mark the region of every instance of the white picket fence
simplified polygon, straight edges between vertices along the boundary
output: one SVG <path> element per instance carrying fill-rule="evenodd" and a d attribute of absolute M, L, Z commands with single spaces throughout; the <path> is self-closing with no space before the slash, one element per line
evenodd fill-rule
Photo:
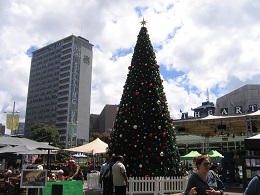
<path fill-rule="evenodd" d="M 131 195 L 134 194 L 158 194 L 173 193 L 177 193 L 182 192 L 184 191 L 188 181 L 188 177 L 130 177 L 128 178 L 129 184 L 129 186 L 127 190 L 127 194 Z M 100 189 L 101 191 L 101 186 L 99 182 L 99 174 L 97 173 L 89 173 L 87 176 L 87 187 L 89 188 L 96 189 Z"/>

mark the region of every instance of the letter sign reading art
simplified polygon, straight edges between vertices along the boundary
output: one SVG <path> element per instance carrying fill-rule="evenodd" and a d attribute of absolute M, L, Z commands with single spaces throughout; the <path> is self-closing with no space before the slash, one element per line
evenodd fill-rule
<path fill-rule="evenodd" d="M 257 111 L 257 104 L 252 104 L 254 105 L 249 105 L 249 110 L 250 112 L 254 112 Z"/>
<path fill-rule="evenodd" d="M 228 115 L 228 108 L 221 108 L 221 115 Z"/>
<path fill-rule="evenodd" d="M 242 110 L 242 106 L 236 106 L 235 109 L 235 114 L 242 114 L 243 113 Z"/>

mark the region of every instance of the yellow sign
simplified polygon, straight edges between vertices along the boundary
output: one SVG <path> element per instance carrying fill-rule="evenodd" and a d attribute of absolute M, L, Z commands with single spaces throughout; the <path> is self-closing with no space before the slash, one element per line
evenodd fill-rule
<path fill-rule="evenodd" d="M 6 119 L 6 128 L 9 129 L 14 130 L 18 130 L 19 120 L 20 115 L 17 115 L 7 114 Z M 13 117 L 13 122 L 12 120 Z"/>

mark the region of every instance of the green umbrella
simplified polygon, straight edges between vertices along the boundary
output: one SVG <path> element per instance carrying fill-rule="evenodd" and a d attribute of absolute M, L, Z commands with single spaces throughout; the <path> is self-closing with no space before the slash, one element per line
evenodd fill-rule
<path fill-rule="evenodd" d="M 191 151 L 191 152 L 185 155 L 180 157 L 180 160 L 191 160 L 195 157 L 201 155 L 201 154 L 196 151 Z"/>
<path fill-rule="evenodd" d="M 212 159 L 221 159 L 225 157 L 217 151 L 215 150 L 211 150 L 208 154 L 208 156 Z"/>

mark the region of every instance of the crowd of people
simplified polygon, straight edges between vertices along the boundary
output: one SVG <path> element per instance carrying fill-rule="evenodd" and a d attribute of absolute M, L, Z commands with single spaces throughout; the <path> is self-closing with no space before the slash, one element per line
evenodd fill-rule
<path fill-rule="evenodd" d="M 223 183 L 217 173 L 211 165 L 210 158 L 206 155 L 199 155 L 193 159 L 192 164 L 193 164 L 190 169 L 183 168 L 182 171 L 183 176 L 187 176 L 189 177 L 187 185 L 183 193 L 186 195 L 223 195 L 225 188 Z M 102 184 L 103 191 L 103 195 L 113 195 L 115 191 L 115 195 L 125 195 L 128 184 L 128 180 L 124 164 L 124 158 L 121 156 L 112 156 L 107 155 L 105 163 L 101 165 L 100 172 L 100 184 Z M 76 161 L 72 159 L 67 162 L 67 164 L 64 168 L 52 173 L 48 173 L 48 181 L 80 180 L 84 181 L 84 177 L 79 165 L 75 162 Z M 19 168 L 18 170 L 17 165 L 10 164 L 2 175 L 6 183 L 8 183 L 10 193 L 14 189 L 14 185 L 10 182 L 9 178 L 12 176 L 19 178 L 21 178 L 21 174 Z M 245 190 L 244 195 L 260 195 L 260 175 L 254 176 Z M 27 169 L 34 169 L 43 170 L 43 166 L 40 158 L 35 160 L 34 164 L 27 167 Z"/>

